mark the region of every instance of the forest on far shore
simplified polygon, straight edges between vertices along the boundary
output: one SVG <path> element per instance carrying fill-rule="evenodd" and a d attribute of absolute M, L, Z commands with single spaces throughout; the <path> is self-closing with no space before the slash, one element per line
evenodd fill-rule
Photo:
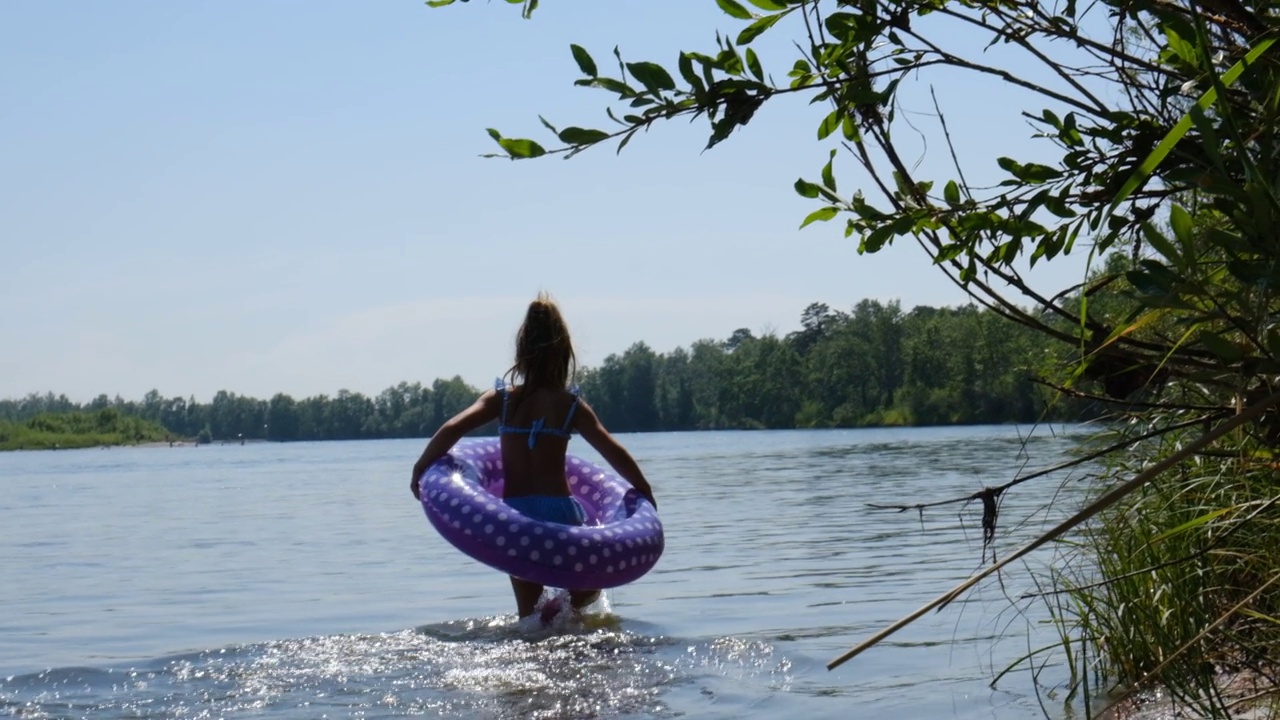
<path fill-rule="evenodd" d="M 947 308 L 918 307 L 903 313 L 898 302 L 863 300 L 846 313 L 817 302 L 803 310 L 800 329 L 781 337 L 738 329 L 722 340 L 706 339 L 660 354 L 641 342 L 577 373 L 582 392 L 612 432 L 937 425 L 1080 420 L 1093 416 L 1092 406 L 1061 398 L 1031 380 L 1055 361 L 1048 340 L 992 312 L 971 306 Z M 102 395 L 81 405 L 53 392 L 0 401 L 0 430 L 40 421 L 40 416 L 111 410 L 160 425 L 175 438 L 197 438 L 203 442 L 246 439 L 289 441 L 428 437 L 448 418 L 471 403 L 481 391 L 456 377 L 430 383 L 402 382 L 372 397 L 346 390 L 300 399 L 281 393 L 264 400 L 221 390 L 207 403 L 179 396 L 166 398 L 153 389 L 140 402 Z"/>

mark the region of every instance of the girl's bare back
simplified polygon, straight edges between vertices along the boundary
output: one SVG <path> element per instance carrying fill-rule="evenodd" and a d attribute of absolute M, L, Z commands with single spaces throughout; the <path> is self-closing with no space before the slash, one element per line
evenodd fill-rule
<path fill-rule="evenodd" d="M 576 409 L 578 398 L 566 390 L 539 389 L 527 390 L 521 386 L 508 390 L 507 413 L 502 425 L 515 431 L 501 433 L 505 478 L 504 496 L 517 497 L 532 495 L 566 496 L 570 494 L 565 474 L 565 459 L 569 438 L 555 433 L 561 429 L 573 429 L 571 413 Z M 529 431 L 539 427 L 531 443 Z"/>

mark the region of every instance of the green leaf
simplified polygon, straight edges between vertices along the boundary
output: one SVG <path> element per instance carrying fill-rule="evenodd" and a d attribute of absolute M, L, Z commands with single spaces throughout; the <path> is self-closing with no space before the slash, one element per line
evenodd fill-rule
<path fill-rule="evenodd" d="M 762 17 L 754 21 L 740 32 L 737 38 L 738 45 L 745 46 L 751 42 L 779 21 L 785 15 L 779 14 L 775 14 Z"/>
<path fill-rule="evenodd" d="M 587 145 L 596 143 L 607 139 L 610 137 L 609 133 L 595 129 L 589 129 L 577 127 L 568 127 L 558 134 L 559 139 L 564 143 L 570 145 Z"/>
<path fill-rule="evenodd" d="M 690 85 L 696 91 L 704 88 L 703 84 L 693 68 L 693 61 L 691 56 L 687 53 L 682 52 L 678 61 L 678 69 L 682 76 Z"/>
<path fill-rule="evenodd" d="M 1171 50 L 1187 65 L 1191 67 L 1197 67 L 1197 49 L 1189 42 L 1183 38 L 1171 27 L 1166 27 L 1165 30 L 1167 47 Z"/>
<path fill-rule="evenodd" d="M 961 200 L 960 190 L 957 184 L 954 180 L 949 180 L 944 188 L 944 197 L 946 202 L 951 205 L 959 204 Z"/>
<path fill-rule="evenodd" d="M 1183 523 L 1176 527 L 1159 534 L 1150 540 L 1149 544 L 1153 545 L 1169 538 L 1183 533 L 1210 522 L 1236 508 L 1228 507 L 1218 509 Z"/>
<path fill-rule="evenodd" d="M 526 159 L 531 158 L 535 158 L 545 154 L 545 149 L 536 142 L 528 139 L 519 139 L 505 138 L 498 144 L 514 158 Z"/>
<path fill-rule="evenodd" d="M 745 54 L 745 59 L 746 65 L 749 70 L 756 78 L 762 82 L 765 80 L 761 64 L 756 54 L 753 49 L 747 48 Z"/>
<path fill-rule="evenodd" d="M 1076 217 L 1077 213 L 1068 206 L 1062 196 L 1050 194 L 1045 196 L 1044 201 L 1044 207 L 1057 217 L 1065 219 L 1070 219 Z"/>
<path fill-rule="evenodd" d="M 505 138 L 495 129 L 490 128 L 486 131 L 510 157 L 518 159 L 535 158 L 545 154 L 545 149 L 537 143 L 531 140 L 523 139 Z"/>
<path fill-rule="evenodd" d="M 959 257 L 967 247 L 962 243 L 952 243 L 943 245 L 939 248 L 938 252 L 934 259 L 934 264 L 941 264 Z"/>
<path fill-rule="evenodd" d="M 1141 228 L 1145 241 L 1163 257 L 1180 268 L 1183 264 L 1181 255 L 1169 240 L 1155 228 L 1150 222 L 1143 224 Z"/>
<path fill-rule="evenodd" d="M 426 4 L 430 7 L 434 8 L 446 6 L 454 3 L 457 0 L 427 0 Z"/>
<path fill-rule="evenodd" d="M 835 192 L 837 188 L 833 172 L 833 164 L 837 151 L 833 148 L 830 153 L 828 162 L 824 166 L 822 170 L 822 177 L 823 183 L 828 190 Z"/>
<path fill-rule="evenodd" d="M 997 161 L 998 165 L 1020 181 L 1031 184 L 1038 184 L 1062 177 L 1062 173 L 1054 168 L 1045 165 L 1034 163 L 1022 164 L 1011 158 L 1001 156 Z"/>
<path fill-rule="evenodd" d="M 586 82 L 591 86 L 601 88 L 617 94 L 623 99 L 631 97 L 637 94 L 635 90 L 625 83 L 612 78 L 602 77 L 598 77 Z"/>
<path fill-rule="evenodd" d="M 819 197 L 820 193 L 820 186 L 802 179 L 798 179 L 794 185 L 795 191 L 804 198 L 815 199 Z"/>
<path fill-rule="evenodd" d="M 674 81 L 666 69 L 657 63 L 649 62 L 626 63 L 627 70 L 651 93 L 656 94 L 663 90 L 674 90 L 676 86 Z"/>
<path fill-rule="evenodd" d="M 846 114 L 841 122 L 842 133 L 846 139 L 852 142 L 859 142 L 861 138 L 859 130 L 852 114 Z"/>
<path fill-rule="evenodd" d="M 1237 361 L 1243 357 L 1243 353 L 1238 346 L 1217 334 L 1209 332 L 1199 334 L 1198 341 L 1221 359 L 1229 363 Z"/>
<path fill-rule="evenodd" d="M 639 128 L 635 128 L 626 134 L 621 141 L 618 146 L 616 153 L 620 154 L 622 150 L 630 141 L 634 135 L 638 132 Z"/>
<path fill-rule="evenodd" d="M 593 78 L 598 76 L 597 67 L 593 59 L 585 49 L 576 44 L 571 44 L 570 48 L 573 56 L 580 69 L 583 74 Z"/>
<path fill-rule="evenodd" d="M 837 108 L 827 115 L 820 124 L 817 135 L 819 140 L 827 139 L 836 129 L 840 127 L 843 119 L 841 109 Z"/>
<path fill-rule="evenodd" d="M 804 220 L 800 226 L 801 229 L 814 222 L 825 222 L 834 218 L 839 212 L 838 208 L 831 206 L 827 206 L 811 212 Z"/>
<path fill-rule="evenodd" d="M 1183 247 L 1191 247 L 1194 241 L 1193 234 L 1194 236 L 1193 222 L 1191 216 L 1182 206 L 1174 204 L 1171 209 L 1169 221 L 1176 238 Z"/>
<path fill-rule="evenodd" d="M 1018 178 L 1034 184 L 1046 182 L 1061 177 L 1062 173 L 1056 169 L 1045 165 L 1034 163 L 1029 163 L 1022 166 L 1022 173 Z"/>
<path fill-rule="evenodd" d="M 734 0 L 717 0 L 718 6 L 727 14 L 737 19 L 750 20 L 754 18 L 753 14 L 740 4 Z"/>
<path fill-rule="evenodd" d="M 776 2 L 773 0 L 748 0 L 751 4 L 763 10 L 772 12 L 786 10 L 787 6 L 784 4 Z"/>

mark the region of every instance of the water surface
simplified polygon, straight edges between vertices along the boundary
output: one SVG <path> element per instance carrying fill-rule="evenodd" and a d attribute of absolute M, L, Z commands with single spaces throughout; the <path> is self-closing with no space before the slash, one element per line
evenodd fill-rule
<path fill-rule="evenodd" d="M 0 454 L 0 715 L 37 718 L 379 718 L 418 715 L 454 718 L 777 718 L 1042 718 L 1030 677 L 1016 672 L 991 689 L 989 682 L 1009 661 L 1046 642 L 1035 604 L 1009 604 L 1031 584 L 1018 570 L 982 585 L 962 602 L 927 617 L 832 673 L 825 666 L 832 658 L 966 578 L 983 563 L 979 508 L 944 507 L 917 514 L 868 509 L 868 503 L 914 503 L 961 496 L 1072 456 L 1080 429 L 998 427 L 646 434 L 619 436 L 641 462 L 656 491 L 666 529 L 666 553 L 653 573 L 612 592 L 585 624 L 535 632 L 517 625 L 508 580 L 455 551 L 434 532 L 407 491 L 409 469 L 423 441 L 383 441 L 105 449 Z M 1007 553 L 1070 507 L 1045 508 L 1054 493 L 1078 494 L 1085 475 L 1062 473 L 1022 485 L 1004 500 L 996 548 Z M 570 450 L 598 460 L 581 439 Z"/>

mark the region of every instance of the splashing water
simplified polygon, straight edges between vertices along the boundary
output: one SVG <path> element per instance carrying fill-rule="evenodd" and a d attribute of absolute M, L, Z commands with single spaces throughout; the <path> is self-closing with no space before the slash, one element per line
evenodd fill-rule
<path fill-rule="evenodd" d="M 546 628 L 536 616 L 520 621 L 510 615 L 455 621 L 380 635 L 336 635 L 272 641 L 161 658 L 130 669 L 65 668 L 0 679 L 0 713 L 23 718 L 220 718 L 269 716 L 276 718 L 432 716 L 478 718 L 670 717 L 679 714 L 664 703 L 663 692 L 707 674 L 728 679 L 774 675 L 785 685 L 790 664 L 774 657 L 774 648 L 768 643 L 730 638 L 688 642 L 625 631 L 604 600 L 594 607 L 606 609 L 585 615 L 564 611 Z"/>

